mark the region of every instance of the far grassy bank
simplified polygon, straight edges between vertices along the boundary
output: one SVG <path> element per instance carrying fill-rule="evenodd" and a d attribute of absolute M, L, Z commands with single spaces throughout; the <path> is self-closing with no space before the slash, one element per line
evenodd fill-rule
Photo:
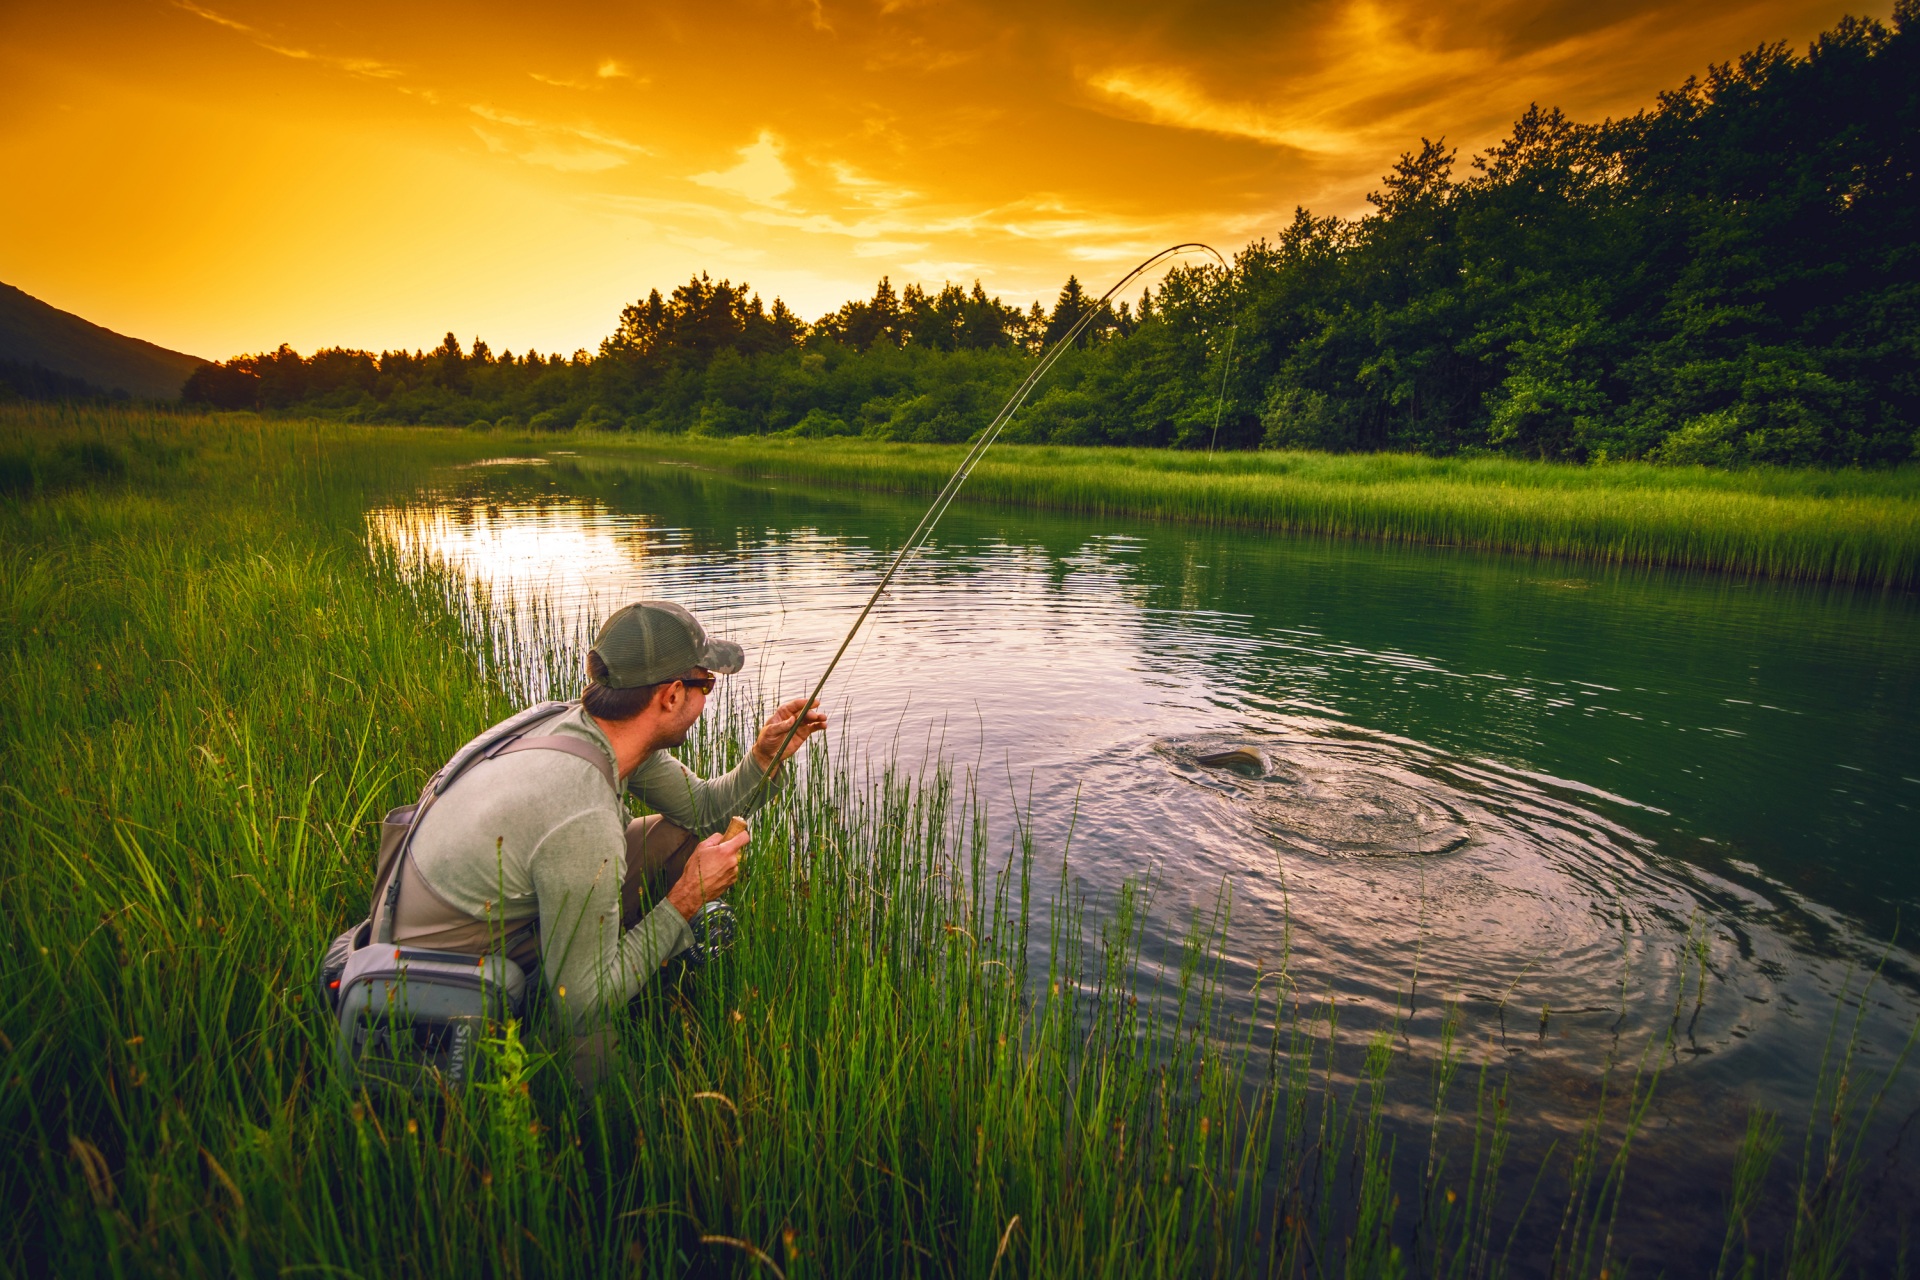
<path fill-rule="evenodd" d="M 999 445 L 993 449 L 962 491 L 964 500 L 1229 525 L 1908 588 L 1920 585 L 1920 467 L 1878 472 L 1768 469 L 1732 471 L 1625 464 L 1586 467 L 1491 458 L 1438 458 L 1399 454 L 1329 454 L 1292 451 L 1209 455 L 1161 450 Z M 666 458 L 749 477 L 780 477 L 913 495 L 935 493 L 961 457 L 964 448 L 860 441 L 741 438 L 574 436 L 573 440 Z"/>

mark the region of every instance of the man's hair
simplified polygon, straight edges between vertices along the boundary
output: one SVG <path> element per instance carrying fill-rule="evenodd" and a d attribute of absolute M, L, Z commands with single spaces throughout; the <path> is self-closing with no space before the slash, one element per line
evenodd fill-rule
<path fill-rule="evenodd" d="M 610 722 L 621 722 L 633 719 L 645 710 L 662 684 L 656 684 L 626 688 L 612 688 L 604 682 L 609 678 L 609 669 L 597 652 L 589 651 L 587 658 L 588 683 L 582 695 L 583 707 L 590 716 Z"/>

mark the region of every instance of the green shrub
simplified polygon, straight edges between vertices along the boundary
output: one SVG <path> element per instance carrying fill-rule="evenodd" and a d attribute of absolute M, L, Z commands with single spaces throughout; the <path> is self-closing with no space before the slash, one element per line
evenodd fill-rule
<path fill-rule="evenodd" d="M 856 435 L 857 431 L 842 418 L 818 408 L 809 411 L 800 421 L 779 434 L 797 438 L 819 438 Z"/>
<path fill-rule="evenodd" d="M 621 429 L 622 422 L 620 417 L 599 403 L 595 403 L 588 408 L 575 423 L 576 428 L 581 430 L 614 431 Z"/>

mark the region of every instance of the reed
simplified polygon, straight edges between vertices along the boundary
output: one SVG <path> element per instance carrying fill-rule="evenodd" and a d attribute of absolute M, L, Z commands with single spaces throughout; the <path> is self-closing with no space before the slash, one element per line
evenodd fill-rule
<path fill-rule="evenodd" d="M 1502 1274 L 1536 1206 L 1546 1232 L 1563 1219 L 1583 1270 L 1619 1266 L 1610 1229 L 1628 1188 L 1622 1125 L 1597 1116 L 1568 1172 L 1544 1170 L 1549 1197 L 1508 1176 L 1508 1085 L 1483 1059 L 1470 1116 L 1452 1111 L 1460 1049 L 1450 1033 L 1419 1125 L 1395 1125 L 1387 1090 L 1410 1069 L 1391 1030 L 1359 1046 L 1340 1033 L 1338 1005 L 1289 986 L 1283 961 L 1251 1018 L 1227 1019 L 1220 973 L 1231 896 L 1195 923 L 1166 998 L 1144 996 L 1140 955 L 1150 885 L 1130 885 L 1104 918 L 1090 919 L 1067 878 L 1040 880 L 1030 835 L 994 849 L 967 776 L 818 748 L 756 833 L 737 898 L 743 938 L 728 962 L 679 987 L 654 986 L 622 1028 L 622 1064 L 591 1100 L 574 1090 L 552 1030 L 537 1016 L 489 1042 L 487 1083 L 464 1097 L 413 1101 L 352 1094 L 333 1077 L 309 979 L 321 944 L 364 908 L 371 882 L 369 818 L 405 798 L 464 737 L 528 697 L 569 690 L 581 640 L 531 600 L 488 599 L 436 565 L 406 562 L 364 538 L 363 506 L 451 448 L 445 440 L 135 416 L 54 422 L 0 414 L 0 445 L 43 457 L 89 438 L 126 458 L 124 468 L 73 475 L 0 505 L 0 856 L 10 999 L 0 1005 L 0 1269 L 9 1274 L 868 1275 Z M 1852 1189 L 1792 1254 L 1839 1259 L 1859 1224 L 1858 1084 L 1822 1086 L 1803 1176 Z M 730 764 L 755 709 L 745 695 L 724 703 L 685 752 L 697 769 Z M 1740 1233 L 1765 1215 L 1765 1144 L 1744 1154 L 1734 1200 Z"/>
<path fill-rule="evenodd" d="M 1399 454 L 1336 455 L 1293 452 L 1206 455 L 1159 450 L 1000 445 L 980 464 L 960 496 L 966 501 L 1570 557 L 1904 588 L 1920 585 L 1920 467 L 1879 472 L 1760 469 L 1733 471 L 1627 463 L 1585 467 L 1497 458 L 1440 458 Z M 855 441 L 645 436 L 608 448 L 683 461 L 746 477 L 783 477 L 824 484 L 915 494 L 936 492 L 962 454 L 959 448 Z"/>

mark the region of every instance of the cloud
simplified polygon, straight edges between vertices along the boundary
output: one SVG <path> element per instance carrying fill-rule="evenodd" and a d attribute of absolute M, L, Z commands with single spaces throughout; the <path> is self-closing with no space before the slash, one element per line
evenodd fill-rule
<path fill-rule="evenodd" d="M 926 76 L 973 64 L 979 60 L 979 50 L 956 47 L 950 43 L 933 41 L 917 36 L 894 38 L 868 46 L 862 67 L 868 72 L 884 74 L 906 72 L 919 76 Z M 883 9 L 883 14 L 894 11 Z"/>
<path fill-rule="evenodd" d="M 690 180 L 700 185 L 731 192 L 759 204 L 778 205 L 780 197 L 792 189 L 795 184 L 791 173 L 781 157 L 782 143 L 769 131 L 762 131 L 754 143 L 739 149 L 740 162 L 728 170 L 691 175 Z"/>
<path fill-rule="evenodd" d="M 174 0 L 176 7 L 219 25 L 247 34 L 253 34 L 255 30 L 251 26 L 229 18 L 185 0 Z"/>
<path fill-rule="evenodd" d="M 583 141 L 636 155 L 652 155 L 652 149 L 589 126 L 561 124 L 540 121 L 503 112 L 484 104 L 469 104 L 468 111 L 495 124 L 503 124 L 530 131 L 568 136 Z"/>
<path fill-rule="evenodd" d="M 1336 5 L 1316 30 L 1295 32 L 1297 51 L 1282 63 L 1259 64 L 1253 78 L 1271 95 L 1267 101 L 1208 89 L 1194 69 L 1179 64 L 1115 64 L 1081 76 L 1086 88 L 1127 117 L 1165 127 L 1204 132 L 1322 156 L 1343 156 L 1375 148 L 1380 137 L 1402 133 L 1400 118 L 1408 108 L 1427 105 L 1433 93 L 1483 74 L 1492 58 L 1486 49 L 1442 41 L 1416 15 L 1395 11 L 1390 0 L 1353 0 Z M 1236 74 L 1217 62 L 1208 79 Z M 1242 65 L 1236 77 L 1248 78 L 1250 69 Z"/>
<path fill-rule="evenodd" d="M 750 208 L 736 212 L 711 211 L 727 220 L 789 230 L 808 235 L 843 237 L 860 242 L 848 250 L 857 258 L 920 251 L 929 248 L 928 237 L 952 237 L 980 243 L 998 239 L 1055 245 L 1070 241 L 1093 253 L 1104 253 L 1103 245 L 1126 245 L 1125 251 L 1115 249 L 1115 256 L 1124 256 L 1144 241 L 1161 240 L 1175 232 L 1163 219 L 1129 218 L 1082 211 L 1048 198 L 1031 198 L 988 209 L 948 211 L 926 208 L 880 212 L 850 220 L 824 212 L 796 210 L 782 206 Z M 635 208 L 657 208 L 659 203 L 635 204 L 630 197 L 624 202 Z"/>
<path fill-rule="evenodd" d="M 626 164 L 623 156 L 590 148 L 565 145 L 546 140 L 511 139 L 474 124 L 473 131 L 493 153 L 510 156 L 523 162 L 550 168 L 563 172 L 600 172 Z"/>
<path fill-rule="evenodd" d="M 983 210 L 920 208 L 845 218 L 826 212 L 765 205 L 738 207 L 634 194 L 605 194 L 595 197 L 596 202 L 637 222 L 659 226 L 658 238 L 677 245 L 720 253 L 718 240 L 711 246 L 692 242 L 718 229 L 748 240 L 768 235 L 767 229 L 817 240 L 851 242 L 833 250 L 855 261 L 892 260 L 904 274 L 925 281 L 966 280 L 995 271 L 982 263 L 1004 261 L 1015 246 L 1044 247 L 1049 258 L 1067 257 L 1094 264 L 1130 263 L 1184 231 L 1160 220 L 1109 216 L 1077 208 L 1055 199 L 1029 199 Z"/>
<path fill-rule="evenodd" d="M 525 129 L 536 129 L 540 127 L 536 121 L 504 112 L 483 104 L 469 104 L 468 111 L 495 124 L 503 124 Z"/>
<path fill-rule="evenodd" d="M 473 125 L 474 131 L 493 153 L 509 155 L 528 163 L 567 172 L 600 172 L 627 164 L 629 156 L 651 154 L 646 147 L 586 126 L 554 124 L 504 112 L 484 104 L 469 104 L 468 111 L 488 122 L 518 131 L 512 138 Z"/>
<path fill-rule="evenodd" d="M 837 184 L 847 196 L 856 201 L 880 209 L 896 208 L 921 198 L 919 192 L 903 187 L 895 187 L 868 176 L 846 163 L 834 161 L 827 166 Z"/>
<path fill-rule="evenodd" d="M 650 148 L 628 141 L 617 136 L 584 126 L 546 126 L 572 135 L 588 142 L 615 148 L 630 154 L 645 155 L 653 154 Z"/>
<path fill-rule="evenodd" d="M 1073 241 L 1084 245 L 1124 241 L 1131 244 L 1143 239 L 1161 239 L 1170 232 L 1164 219 L 1142 219 L 1072 210 L 1051 200 L 1019 201 L 982 215 L 979 221 L 982 226 L 1017 239 L 1046 242 Z"/>
<path fill-rule="evenodd" d="M 257 42 L 262 48 L 285 57 L 300 60 L 309 60 L 353 75 L 376 79 L 391 79 L 399 77 L 402 73 L 399 69 L 373 59 L 363 58 L 340 57 L 316 53 L 306 50 L 281 46 L 262 40 Z"/>
<path fill-rule="evenodd" d="M 1130 119 L 1301 152 L 1318 162 L 1379 164 L 1423 135 L 1443 135 L 1476 146 L 1519 115 L 1529 101 L 1558 102 L 1570 88 L 1601 93 L 1620 70 L 1621 52 L 1657 46 L 1670 16 L 1616 4 L 1586 5 L 1579 20 L 1540 24 L 1531 43 L 1514 37 L 1513 24 L 1389 0 L 1337 0 L 1316 28 L 1298 30 L 1283 57 L 1190 59 L 1183 63 L 1113 62 L 1078 74 L 1094 105 Z"/>
<path fill-rule="evenodd" d="M 173 0 L 176 7 L 217 25 L 248 35 L 258 47 L 286 58 L 311 62 L 360 77 L 375 79 L 391 79 L 399 77 L 403 72 L 398 68 L 371 58 L 345 57 L 323 54 L 278 43 L 254 27 L 193 3 L 189 0 Z"/>
<path fill-rule="evenodd" d="M 1136 108 L 1148 122 L 1158 125 L 1209 132 L 1316 153 L 1344 152 L 1354 146 L 1355 136 L 1347 131 L 1329 130 L 1304 121 L 1277 116 L 1253 105 L 1220 101 L 1193 85 L 1183 73 L 1172 69 L 1128 68 L 1110 70 L 1090 78 L 1087 86 L 1119 103 Z"/>
<path fill-rule="evenodd" d="M 606 88 L 608 83 L 615 80 L 629 80 L 638 86 L 650 83 L 649 78 L 637 76 L 623 64 L 608 57 L 597 64 L 590 79 L 551 75 L 540 72 L 528 72 L 529 77 L 540 83 L 551 86 L 579 91 L 598 91 Z"/>

